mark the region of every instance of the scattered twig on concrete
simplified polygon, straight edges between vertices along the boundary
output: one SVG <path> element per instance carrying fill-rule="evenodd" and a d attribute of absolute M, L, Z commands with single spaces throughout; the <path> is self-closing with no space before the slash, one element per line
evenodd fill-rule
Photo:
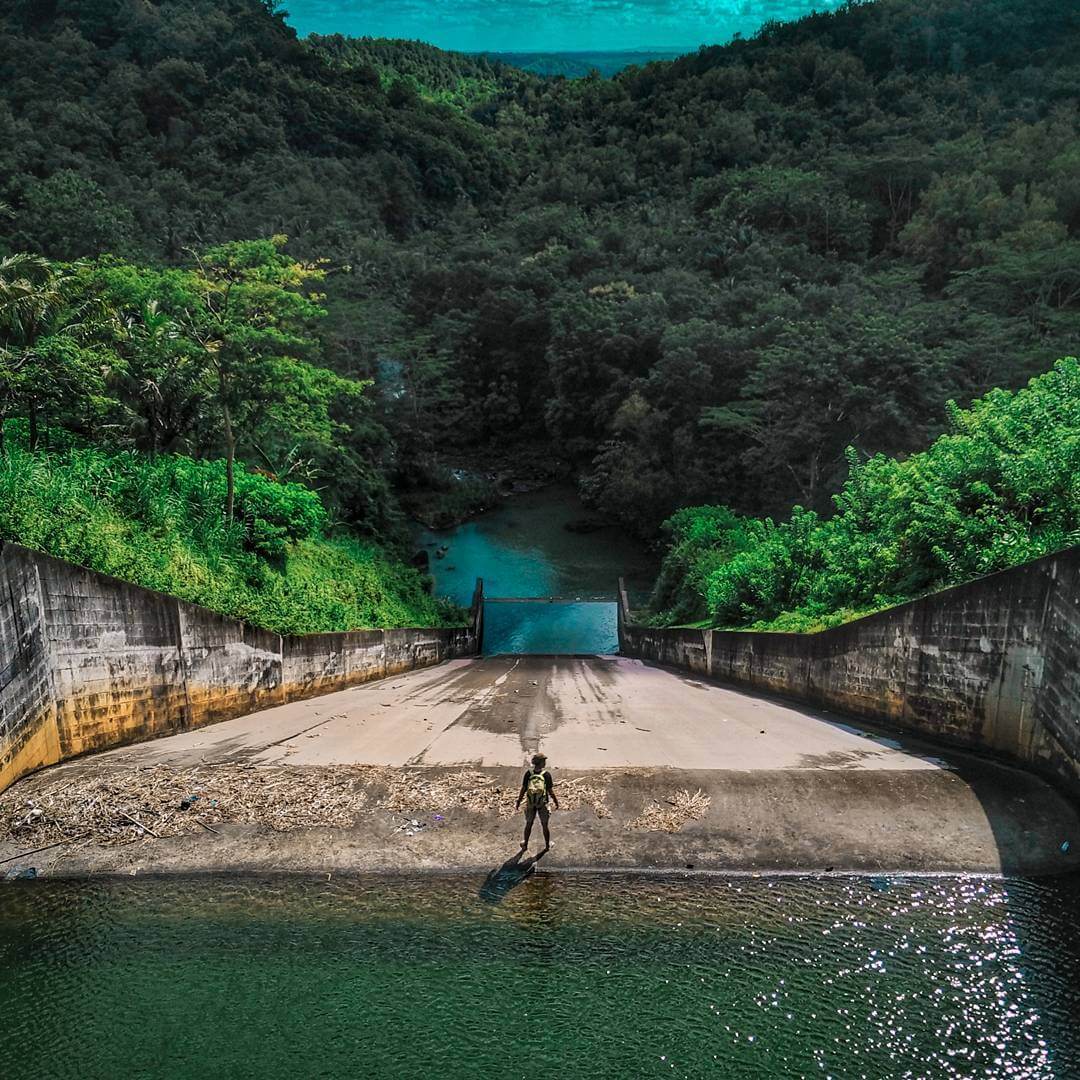
<path fill-rule="evenodd" d="M 302 828 L 355 826 L 364 815 L 388 811 L 404 812 L 411 818 L 452 811 L 512 818 L 517 786 L 480 770 L 345 765 L 303 766 L 221 763 L 179 768 L 162 765 L 68 771 L 62 775 L 44 772 L 18 782 L 0 796 L 0 840 L 61 844 L 77 833 L 85 842 L 112 847 L 137 841 L 132 824 L 157 839 L 214 830 L 222 824 L 254 825 L 278 832 Z M 557 782 L 562 810 L 589 808 L 601 819 L 611 816 L 606 803 L 608 776 L 592 776 Z"/>
<path fill-rule="evenodd" d="M 134 817 L 122 810 L 118 810 L 119 814 L 145 832 L 154 837 L 160 839 L 160 836 L 147 826 L 144 825 Z"/>
<path fill-rule="evenodd" d="M 686 823 L 702 818 L 711 804 L 711 798 L 700 789 L 694 793 L 684 789 L 663 800 L 672 809 L 665 809 L 656 799 L 646 802 L 640 815 L 626 824 L 626 829 L 634 831 L 660 831 L 672 833 L 679 832 Z"/>
<path fill-rule="evenodd" d="M 0 860 L 0 865 L 23 858 L 31 856 L 66 844 L 73 843 L 84 838 L 87 834 L 68 838 L 50 844 L 1 859 Z"/>

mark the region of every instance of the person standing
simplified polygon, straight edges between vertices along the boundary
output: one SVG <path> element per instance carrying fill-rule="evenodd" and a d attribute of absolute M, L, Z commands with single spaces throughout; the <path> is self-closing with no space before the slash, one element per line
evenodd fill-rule
<path fill-rule="evenodd" d="M 522 801 L 526 800 L 524 837 L 521 846 L 521 850 L 527 849 L 535 818 L 539 816 L 543 832 L 545 845 L 541 854 L 549 850 L 550 846 L 549 817 L 549 800 L 556 810 L 560 807 L 554 790 L 552 777 L 546 766 L 546 756 L 541 753 L 535 753 L 531 759 L 532 767 L 525 772 L 515 809 L 520 808 Z"/>

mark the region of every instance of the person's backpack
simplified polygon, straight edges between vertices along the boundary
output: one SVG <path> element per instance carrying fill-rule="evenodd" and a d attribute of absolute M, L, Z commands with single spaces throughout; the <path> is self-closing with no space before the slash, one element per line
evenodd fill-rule
<path fill-rule="evenodd" d="M 543 773 L 530 773 L 527 788 L 527 797 L 529 806 L 534 807 L 538 807 L 544 805 L 547 801 L 547 793 L 546 780 Z"/>

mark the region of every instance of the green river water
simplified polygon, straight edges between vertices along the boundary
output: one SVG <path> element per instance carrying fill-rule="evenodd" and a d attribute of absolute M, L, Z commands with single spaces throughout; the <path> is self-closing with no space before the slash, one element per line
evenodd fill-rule
<path fill-rule="evenodd" d="M 571 603 L 491 603 L 485 611 L 485 651 L 489 653 L 614 653 L 617 649 L 615 594 L 619 577 L 625 577 L 635 603 L 646 599 L 658 564 L 643 545 L 618 526 L 608 526 L 585 533 L 574 532 L 566 526 L 594 516 L 569 485 L 557 484 L 532 492 L 508 497 L 500 506 L 448 530 L 417 529 L 416 542 L 429 553 L 437 592 L 466 605 L 471 599 L 477 577 L 483 577 L 486 596 L 494 598 L 557 598 Z"/>
<path fill-rule="evenodd" d="M 659 879 L 538 873 L 523 881 L 457 877 L 366 879 L 230 878 L 15 882 L 0 888 L 0 1074 L 5 1078 L 90 1078 L 507 1077 L 660 1077 L 1067 1078 L 1080 1076 L 1080 880 L 901 879 L 774 877 Z"/>

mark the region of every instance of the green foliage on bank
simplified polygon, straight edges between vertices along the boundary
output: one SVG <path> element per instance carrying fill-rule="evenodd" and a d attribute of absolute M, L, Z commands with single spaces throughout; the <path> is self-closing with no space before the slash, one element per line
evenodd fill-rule
<path fill-rule="evenodd" d="M 236 514 L 231 524 L 225 516 L 226 474 L 224 461 L 197 461 L 181 455 L 160 455 L 152 460 L 136 452 L 107 453 L 89 448 L 29 452 L 9 432 L 6 451 L 0 459 L 0 537 L 144 587 L 164 592 L 280 633 L 305 633 L 379 627 L 442 625 L 459 621 L 460 613 L 427 594 L 424 577 L 375 544 L 333 529 L 321 496 L 300 484 L 279 482 L 243 469 L 236 474 Z"/>
<path fill-rule="evenodd" d="M 110 256 L 67 264 L 24 253 L 0 261 L 0 537 L 282 632 L 312 632 L 377 626 L 434 625 L 457 614 L 431 600 L 422 577 L 400 562 L 398 518 L 381 462 L 388 435 L 371 412 L 367 382 L 332 371 L 324 362 L 321 295 L 311 289 L 324 271 L 282 253 L 283 238 L 228 243 L 193 253 L 187 266 L 149 267 Z"/>
<path fill-rule="evenodd" d="M 835 512 L 829 519 L 797 506 L 786 521 L 746 518 L 717 505 L 681 509 L 664 525 L 671 542 L 651 604 L 655 623 L 705 621 L 714 626 L 797 631 L 820 629 L 871 611 L 1080 543 L 1080 361 L 1068 357 L 1020 391 L 994 390 L 965 410 L 949 405 L 950 430 L 924 451 L 902 460 L 881 455 L 863 461 L 851 454 L 849 476 L 834 500 Z"/>

